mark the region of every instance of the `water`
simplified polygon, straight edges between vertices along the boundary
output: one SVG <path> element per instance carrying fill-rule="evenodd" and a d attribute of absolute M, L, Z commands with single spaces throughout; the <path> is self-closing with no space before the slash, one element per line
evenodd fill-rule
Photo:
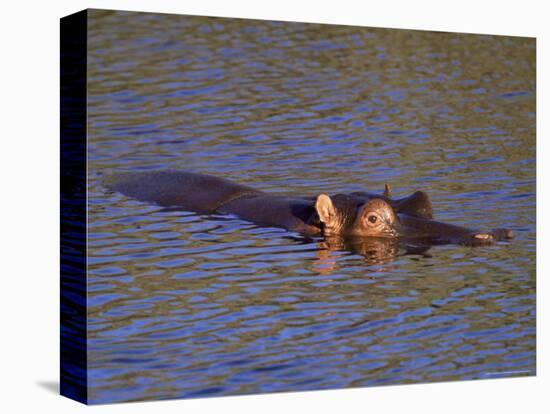
<path fill-rule="evenodd" d="M 108 402 L 506 377 L 535 374 L 535 43 L 533 39 L 145 14 L 92 11 L 89 24 L 89 186 L 89 381 L 91 402 Z M 358 252 L 274 228 L 262 228 L 235 217 L 166 210 L 107 191 L 101 180 L 113 172 L 173 168 L 222 176 L 273 193 L 309 194 L 366 191 L 381 192 L 388 181 L 399 197 L 421 188 L 431 195 L 437 220 L 484 229 L 507 226 L 517 235 L 513 241 L 479 249 L 453 245 L 437 246 L 422 254 L 395 253 L 390 260 L 371 260 Z"/>

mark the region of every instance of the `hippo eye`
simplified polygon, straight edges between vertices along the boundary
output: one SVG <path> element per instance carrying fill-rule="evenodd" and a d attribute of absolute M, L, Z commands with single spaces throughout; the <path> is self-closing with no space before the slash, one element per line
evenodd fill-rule
<path fill-rule="evenodd" d="M 376 215 L 369 215 L 368 218 L 367 218 L 370 223 L 374 224 L 376 223 L 378 219 Z"/>

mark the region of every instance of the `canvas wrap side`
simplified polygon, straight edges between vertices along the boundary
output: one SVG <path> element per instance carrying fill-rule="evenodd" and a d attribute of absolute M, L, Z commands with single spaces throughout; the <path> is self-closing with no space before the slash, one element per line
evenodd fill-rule
<path fill-rule="evenodd" d="M 60 184 L 61 188 L 60 211 L 60 238 L 61 242 L 60 257 L 60 324 L 60 394 L 83 403 L 87 403 L 87 313 L 86 309 L 87 267 L 87 234 L 86 211 L 87 207 L 86 186 L 86 133 L 87 40 L 87 17 L 89 13 L 85 10 L 63 18 L 60 22 L 60 129 L 61 133 L 60 142 Z"/>

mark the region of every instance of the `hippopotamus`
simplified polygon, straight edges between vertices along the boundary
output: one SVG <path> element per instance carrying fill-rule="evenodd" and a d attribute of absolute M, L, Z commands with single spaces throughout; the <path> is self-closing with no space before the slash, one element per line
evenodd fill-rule
<path fill-rule="evenodd" d="M 220 177 L 175 170 L 163 170 L 118 174 L 110 177 L 104 182 L 108 188 L 138 200 L 155 203 L 165 207 L 174 207 L 193 212 L 233 214 L 241 218 L 261 225 L 280 227 L 310 236 L 340 237 L 353 238 L 371 237 L 419 241 L 426 244 L 439 244 L 450 243 L 470 245 L 484 245 L 511 238 L 513 233 L 506 229 L 497 229 L 490 231 L 481 231 L 434 221 L 431 201 L 426 193 L 419 191 L 400 199 L 391 199 L 391 187 L 387 184 L 383 194 L 360 192 L 330 196 L 324 192 L 312 197 L 286 196 L 264 192 Z"/>
<path fill-rule="evenodd" d="M 428 196 L 424 193 L 412 199 L 415 203 L 406 206 L 421 214 L 410 214 L 392 208 L 389 202 L 381 198 L 364 197 L 366 193 L 353 193 L 349 195 L 336 195 L 332 199 L 323 193 L 317 198 L 316 207 L 320 220 L 323 224 L 323 235 L 328 236 L 334 235 L 363 236 L 367 235 L 363 227 L 368 227 L 375 237 L 395 237 L 404 242 L 419 244 L 454 244 L 477 245 L 492 244 L 497 241 L 512 239 L 513 235 L 510 230 L 500 228 L 489 231 L 481 231 L 441 222 L 425 217 L 427 209 L 418 200 Z"/>

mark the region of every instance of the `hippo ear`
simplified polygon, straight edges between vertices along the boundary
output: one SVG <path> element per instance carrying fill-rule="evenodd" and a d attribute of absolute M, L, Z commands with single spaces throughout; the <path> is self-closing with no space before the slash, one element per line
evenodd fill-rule
<path fill-rule="evenodd" d="M 327 194 L 321 194 L 317 196 L 315 204 L 315 208 L 318 214 L 320 221 L 327 225 L 333 222 L 336 216 L 336 212 L 331 199 Z"/>

